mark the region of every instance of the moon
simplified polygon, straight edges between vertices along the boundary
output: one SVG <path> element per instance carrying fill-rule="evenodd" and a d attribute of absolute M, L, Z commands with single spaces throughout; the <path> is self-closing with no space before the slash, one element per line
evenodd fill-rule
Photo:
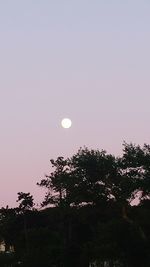
<path fill-rule="evenodd" d="M 61 123 L 62 127 L 67 129 L 71 127 L 72 126 L 72 122 L 71 119 L 67 118 L 63 118 L 65 119 L 62 119 Z"/>

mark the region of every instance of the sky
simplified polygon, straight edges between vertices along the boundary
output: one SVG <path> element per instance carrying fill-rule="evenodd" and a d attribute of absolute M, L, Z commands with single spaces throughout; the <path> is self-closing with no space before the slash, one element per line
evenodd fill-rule
<path fill-rule="evenodd" d="M 69 157 L 76 153 L 79 148 L 84 146 L 95 149 L 104 149 L 109 153 L 116 155 L 121 155 L 123 141 L 139 144 L 150 143 L 150 125 L 149 121 L 150 109 L 149 103 L 150 91 L 150 0 L 128 0 L 124 1 L 116 0 L 20 0 L 0 0 L 0 7 L 0 149 L 0 206 L 16 206 L 17 192 L 32 192 L 36 203 L 40 203 L 45 192 L 35 184 L 51 171 L 50 159 L 59 156 Z M 63 129 L 60 124 L 63 117 L 69 117 L 72 121 L 72 127 L 68 129 Z"/>

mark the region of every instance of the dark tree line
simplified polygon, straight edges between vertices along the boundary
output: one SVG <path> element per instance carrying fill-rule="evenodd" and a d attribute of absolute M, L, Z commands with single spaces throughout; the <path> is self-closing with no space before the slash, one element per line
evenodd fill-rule
<path fill-rule="evenodd" d="M 30 193 L 18 192 L 18 197 L 19 207 L 12 209 L 7 207 L 0 210 L 0 238 L 5 241 L 6 249 L 9 253 L 0 253 L 0 260 L 1 266 L 44 267 L 106 267 L 150 267 L 150 146 L 146 144 L 142 147 L 136 145 L 123 143 L 123 156 L 116 157 L 103 151 L 82 148 L 74 155 L 70 158 L 66 159 L 59 157 L 55 160 L 51 160 L 53 171 L 38 183 L 38 186 L 45 188 L 46 193 L 40 210 L 35 209 L 33 197 Z M 132 206 L 132 202 L 138 195 L 138 202 L 136 206 Z M 15 252 L 10 253 L 9 251 L 12 246 Z"/>

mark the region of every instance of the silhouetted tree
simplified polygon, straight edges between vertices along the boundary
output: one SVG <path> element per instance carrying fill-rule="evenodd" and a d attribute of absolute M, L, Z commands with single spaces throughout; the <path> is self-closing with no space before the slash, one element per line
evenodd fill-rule
<path fill-rule="evenodd" d="M 106 151 L 90 150 L 86 147 L 78 149 L 80 150 L 70 158 L 66 159 L 59 157 L 55 160 L 51 160 L 53 171 L 44 178 L 38 185 L 46 189 L 46 194 L 42 204 L 42 210 L 35 210 L 33 196 L 29 193 L 18 192 L 18 197 L 19 207 L 15 209 L 3 208 L 0 212 L 0 237 L 6 240 L 8 244 L 14 244 L 15 248 L 15 258 L 12 258 L 12 267 L 16 266 L 17 261 L 21 262 L 22 267 L 71 267 L 78 267 L 76 266 L 89 267 L 90 261 L 101 267 L 107 266 L 112 267 L 148 267 L 150 259 L 150 184 L 150 146 L 146 144 L 142 147 L 132 144 L 123 144 L 123 156 L 117 157 L 106 153 Z M 139 202 L 137 206 L 130 205 L 137 195 L 139 196 Z M 6 261 L 5 256 L 2 261 Z M 10 263 L 11 258 L 8 259 Z"/>
<path fill-rule="evenodd" d="M 104 249 L 98 249 L 99 253 L 104 255 L 103 260 L 111 258 L 116 262 L 119 253 L 123 253 L 124 249 L 124 245 L 122 245 L 122 252 L 121 251 L 121 245 L 126 242 L 119 243 L 118 239 L 111 235 L 108 240 L 106 233 L 113 233 L 113 227 L 110 231 L 110 225 L 117 228 L 118 220 L 121 222 L 120 227 L 125 230 L 126 234 L 128 231 L 128 227 L 139 236 L 141 244 L 145 244 L 145 234 L 140 224 L 132 218 L 130 207 L 130 203 L 135 197 L 137 192 L 142 191 L 142 199 L 149 196 L 149 189 L 148 185 L 149 179 L 149 146 L 145 144 L 143 149 L 138 146 L 124 143 L 123 157 L 115 157 L 106 153 L 105 151 L 92 150 L 86 149 L 88 148 L 81 149 L 71 158 L 66 160 L 60 156 L 56 161 L 51 160 L 52 166 L 56 168 L 51 174 L 45 177 L 38 185 L 46 188 L 47 192 L 43 205 L 52 204 L 61 208 L 63 225 L 66 225 L 65 219 L 66 209 L 74 207 L 83 211 L 83 206 L 88 206 L 91 208 L 87 211 L 92 214 L 92 209 L 97 215 L 94 223 L 90 220 L 86 224 L 88 229 L 86 234 L 92 232 L 92 234 L 88 241 L 82 244 L 80 240 L 76 240 L 76 247 L 80 248 L 79 256 L 83 256 L 86 266 L 90 260 L 89 247 L 92 248 L 92 242 L 95 242 L 94 236 L 98 237 L 98 233 L 102 225 L 105 220 L 104 242 L 107 253 L 104 253 Z M 110 211 L 110 207 L 114 207 L 118 210 L 119 218 L 115 217 L 115 213 L 110 216 L 105 211 L 105 209 Z M 71 233 L 75 230 L 70 222 L 67 226 Z M 133 237 L 128 234 L 121 240 L 125 241 L 125 237 L 129 237 L 128 242 L 132 243 L 130 239 Z M 108 249 L 108 244 L 116 244 L 113 250 L 113 246 L 110 246 L 111 250 Z M 107 220 L 107 215 L 112 222 L 113 219 L 113 224 L 109 224 Z M 60 229 L 66 231 L 64 226 Z M 122 261 L 125 256 L 120 256 Z M 100 238 L 97 242 L 102 243 Z M 87 216 L 85 213 L 84 221 Z M 80 226 L 83 224 L 80 220 Z M 115 234 L 117 238 L 117 230 Z M 81 265 L 84 265 L 83 260 Z M 99 218 L 100 215 L 104 217 Z M 109 227 L 107 230 L 107 224 Z M 95 253 L 93 250 L 93 256 Z M 70 235 L 72 238 L 73 234 Z"/>
<path fill-rule="evenodd" d="M 25 211 L 30 210 L 34 207 L 34 202 L 33 197 L 30 193 L 26 193 L 20 192 L 19 191 L 18 196 L 17 202 L 19 202 L 19 207 L 20 211 L 24 213 Z"/>
<path fill-rule="evenodd" d="M 27 218 L 28 211 L 32 209 L 34 205 L 34 202 L 33 197 L 30 193 L 18 192 L 18 197 L 17 202 L 19 202 L 19 210 L 23 216 L 24 232 L 25 241 L 26 253 L 27 255 L 29 252 L 29 241 L 28 239 Z"/>

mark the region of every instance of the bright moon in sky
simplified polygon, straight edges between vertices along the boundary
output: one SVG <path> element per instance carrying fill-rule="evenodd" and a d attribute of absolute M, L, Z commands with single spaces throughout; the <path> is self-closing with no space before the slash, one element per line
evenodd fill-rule
<path fill-rule="evenodd" d="M 68 118 L 64 118 L 61 122 L 62 127 L 68 129 L 66 128 L 70 128 L 72 124 L 72 121 Z"/>

